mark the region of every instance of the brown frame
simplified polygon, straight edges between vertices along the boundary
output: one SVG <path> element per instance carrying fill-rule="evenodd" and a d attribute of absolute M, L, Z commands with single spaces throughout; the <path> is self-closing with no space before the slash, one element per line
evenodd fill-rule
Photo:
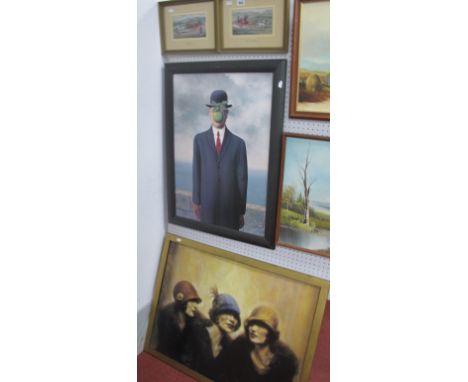
<path fill-rule="evenodd" d="M 279 0 L 279 2 L 283 2 L 283 16 L 282 21 L 283 25 L 282 32 L 282 46 L 261 48 L 261 42 L 257 42 L 241 47 L 226 47 L 226 43 L 225 41 L 227 37 L 224 36 L 224 21 L 223 12 L 225 5 L 224 0 L 216 0 L 221 2 L 218 8 L 218 44 L 220 52 L 228 51 L 235 52 L 288 52 L 289 36 L 289 0 Z M 273 3 L 262 3 L 261 7 L 267 7 Z M 260 9 L 260 6 L 255 7 Z M 233 0 L 233 3 L 237 0 Z"/>
<path fill-rule="evenodd" d="M 163 1 L 158 3 L 160 31 L 161 50 L 162 54 L 171 53 L 187 53 L 192 52 L 196 53 L 205 52 L 216 52 L 218 49 L 217 22 L 218 12 L 218 0 L 170 0 L 168 1 Z M 213 36 L 214 44 L 212 48 L 189 49 L 177 49 L 169 48 L 167 43 L 166 34 L 166 26 L 164 14 L 164 10 L 168 7 L 174 6 L 179 7 L 185 5 L 192 6 L 199 3 L 213 3 L 213 32 L 212 30 Z"/>
<path fill-rule="evenodd" d="M 300 363 L 294 382 L 309 382 L 309 376 L 316 348 L 319 333 L 329 294 L 329 281 L 279 267 L 167 233 L 160 259 L 154 288 L 152 304 L 145 344 L 145 351 L 158 358 L 199 381 L 212 381 L 205 376 L 154 349 L 153 334 L 157 313 L 165 306 L 168 296 L 172 296 L 172 286 L 180 277 L 193 283 L 203 301 L 204 307 L 208 309 L 212 302 L 206 300 L 206 289 L 213 286 L 213 280 L 222 283 L 219 277 L 225 278 L 225 272 L 228 268 L 230 274 L 239 276 L 239 292 L 233 295 L 238 301 L 241 312 L 241 326 L 238 330 L 243 331 L 244 319 L 250 314 L 251 306 L 264 305 L 264 300 L 256 301 L 261 296 L 268 295 L 268 305 L 274 309 L 278 306 L 284 306 L 284 311 L 278 310 L 280 338 L 293 349 L 292 340 L 302 349 L 300 354 L 296 353 Z M 271 288 L 255 296 L 245 291 L 257 284 L 266 285 Z M 204 285 L 186 277 L 189 274 L 198 274 L 193 268 L 201 269 L 203 274 L 199 275 L 199 280 L 203 280 Z M 295 314 L 285 323 L 285 317 L 290 316 L 289 309 L 294 309 L 298 313 L 302 313 L 303 318 L 299 320 Z M 225 281 L 223 285 L 218 284 L 221 293 L 233 293 L 225 288 L 229 281 Z M 286 309 L 286 300 L 290 301 L 292 295 L 300 297 Z M 192 262 L 192 266 L 180 267 L 180 263 L 185 261 Z M 255 299 L 255 304 L 248 304 L 246 300 Z M 301 332 L 301 336 L 292 335 L 296 332 Z M 243 283 L 242 277 L 250 281 Z"/>
<path fill-rule="evenodd" d="M 330 142 L 330 137 L 324 136 L 307 135 L 303 134 L 291 133 L 284 133 L 282 137 L 281 161 L 280 178 L 278 193 L 278 200 L 277 211 L 275 237 L 275 241 L 278 246 L 299 250 L 304 252 L 322 256 L 326 257 L 330 257 L 330 252 L 326 251 L 318 250 L 313 250 L 306 248 L 287 243 L 280 242 L 279 238 L 280 234 L 281 212 L 282 199 L 284 174 L 284 169 L 286 149 L 286 142 L 287 138 L 297 138 L 317 140 L 327 141 Z"/>
<path fill-rule="evenodd" d="M 322 120 L 330 120 L 330 113 L 301 111 L 297 111 L 298 85 L 299 44 L 300 36 L 300 25 L 301 17 L 300 13 L 301 3 L 322 2 L 329 2 L 329 0 L 295 0 L 294 9 L 292 45 L 291 66 L 290 96 L 289 116 L 292 118 L 313 119 Z"/>

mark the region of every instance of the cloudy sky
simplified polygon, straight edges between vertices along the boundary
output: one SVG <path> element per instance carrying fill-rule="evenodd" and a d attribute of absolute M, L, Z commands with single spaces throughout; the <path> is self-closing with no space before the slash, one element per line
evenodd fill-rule
<path fill-rule="evenodd" d="M 287 138 L 283 189 L 288 185 L 294 186 L 297 192 L 301 192 L 303 195 L 301 180 L 299 173 L 299 169 L 304 165 L 304 161 L 308 149 L 310 146 L 311 162 L 309 174 L 309 179 L 316 179 L 311 188 L 311 200 L 329 204 L 330 198 L 330 164 L 329 141 L 314 140 L 310 139 L 294 138 Z"/>
<path fill-rule="evenodd" d="M 301 12 L 300 47 L 300 60 L 299 67 L 305 69 L 330 72 L 330 37 L 329 39 L 330 19 L 329 2 L 323 2 L 302 3 Z"/>
<path fill-rule="evenodd" d="M 210 95 L 213 90 L 222 89 L 228 93 L 228 102 L 233 105 L 230 109 L 226 125 L 230 131 L 239 136 L 246 142 L 249 168 L 262 169 L 266 170 L 268 166 L 268 160 L 272 87 L 272 73 L 214 73 L 198 74 L 174 74 L 174 122 L 175 160 L 191 162 L 193 153 L 193 139 L 196 134 L 207 130 L 210 126 L 207 103 L 209 103 Z"/>

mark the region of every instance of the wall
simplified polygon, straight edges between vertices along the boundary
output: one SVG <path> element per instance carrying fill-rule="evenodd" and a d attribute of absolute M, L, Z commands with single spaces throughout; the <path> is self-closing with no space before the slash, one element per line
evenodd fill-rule
<path fill-rule="evenodd" d="M 159 22 L 156 3 L 151 3 L 147 0 L 138 0 L 138 83 L 139 87 L 138 110 L 139 123 L 138 146 L 139 157 L 138 178 L 138 215 L 138 352 L 142 351 L 150 307 L 152 289 L 154 282 L 164 234 L 167 228 L 168 232 L 259 260 L 324 279 L 329 279 L 329 259 L 282 247 L 271 250 L 194 230 L 172 224 L 164 225 L 165 220 L 164 185 L 162 174 L 164 173 L 162 115 L 163 85 L 162 68 L 165 62 L 183 62 L 233 60 L 287 59 L 288 63 L 283 132 L 328 136 L 330 135 L 329 121 L 321 121 L 289 119 L 289 92 L 293 5 L 294 1 L 290 1 L 289 52 L 284 54 L 168 54 L 163 58 L 160 53 Z"/>
<path fill-rule="evenodd" d="M 160 53 L 159 24 L 157 9 L 157 3 L 152 0 L 138 0 L 138 144 L 138 167 L 137 171 L 138 179 L 138 245 L 137 278 L 138 288 L 137 307 L 140 316 L 151 300 L 155 274 L 166 229 L 165 220 L 164 183 L 161 178 L 163 171 L 163 143 L 162 82 L 163 60 Z"/>

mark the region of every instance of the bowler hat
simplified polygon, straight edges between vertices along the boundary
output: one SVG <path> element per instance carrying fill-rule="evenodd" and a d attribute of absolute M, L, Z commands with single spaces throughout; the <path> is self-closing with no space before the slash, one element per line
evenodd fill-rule
<path fill-rule="evenodd" d="M 228 104 L 228 98 L 227 93 L 223 90 L 214 90 L 211 94 L 210 99 L 210 103 L 205 105 L 209 107 L 214 107 L 214 104 L 218 104 L 224 102 L 226 103 L 226 107 L 230 107 L 233 105 Z"/>

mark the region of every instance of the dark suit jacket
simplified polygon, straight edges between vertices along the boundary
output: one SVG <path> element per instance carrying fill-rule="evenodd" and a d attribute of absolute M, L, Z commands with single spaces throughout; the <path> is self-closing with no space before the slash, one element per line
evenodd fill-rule
<path fill-rule="evenodd" d="M 245 214 L 248 176 L 247 167 L 247 159 L 245 142 L 226 128 L 220 155 L 216 152 L 211 126 L 207 131 L 196 135 L 194 139 L 193 158 L 193 174 L 192 199 L 193 203 L 201 205 L 201 222 L 219 225 L 239 230 L 239 217 Z"/>

